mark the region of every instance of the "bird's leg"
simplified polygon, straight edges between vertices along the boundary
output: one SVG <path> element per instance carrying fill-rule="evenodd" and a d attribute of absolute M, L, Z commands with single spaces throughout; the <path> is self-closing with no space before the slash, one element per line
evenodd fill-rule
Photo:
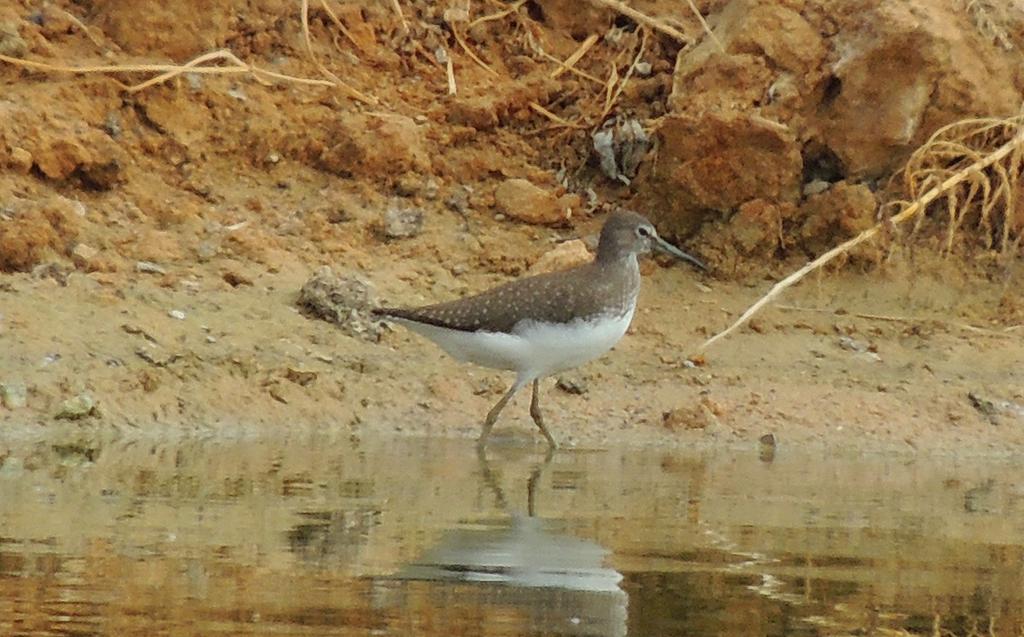
<path fill-rule="evenodd" d="M 533 380 L 533 390 L 530 409 L 530 413 L 534 421 L 546 438 L 551 449 L 557 449 L 557 443 L 547 428 L 543 420 L 539 405 L 539 378 Z"/>
<path fill-rule="evenodd" d="M 481 434 L 477 442 L 478 448 L 483 448 L 486 444 L 487 440 L 494 425 L 500 413 L 509 401 L 521 387 L 522 384 L 518 379 L 500 400 L 491 408 L 486 417 L 483 424 Z"/>
<path fill-rule="evenodd" d="M 536 517 L 536 493 L 538 485 L 543 473 L 550 465 L 554 456 L 555 447 L 549 447 L 545 455 L 544 462 L 532 472 L 528 482 L 527 496 L 528 512 L 529 517 Z"/>

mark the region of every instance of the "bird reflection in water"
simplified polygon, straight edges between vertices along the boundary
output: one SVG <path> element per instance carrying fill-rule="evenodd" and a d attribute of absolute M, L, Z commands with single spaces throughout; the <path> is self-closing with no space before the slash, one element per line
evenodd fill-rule
<path fill-rule="evenodd" d="M 485 451 L 481 449 L 478 454 L 481 478 L 494 496 L 496 505 L 508 514 L 507 518 L 446 530 L 438 543 L 413 562 L 403 567 L 395 577 L 406 580 L 480 584 L 460 591 L 460 605 L 476 605 L 480 607 L 515 608 L 529 626 L 549 628 L 563 635 L 592 635 L 617 636 L 626 634 L 628 597 L 619 585 L 623 575 L 603 564 L 608 551 L 598 544 L 557 532 L 551 523 L 537 515 L 537 497 L 540 484 L 552 461 L 551 452 L 530 472 L 527 482 L 527 510 L 525 515 L 509 505 Z"/>

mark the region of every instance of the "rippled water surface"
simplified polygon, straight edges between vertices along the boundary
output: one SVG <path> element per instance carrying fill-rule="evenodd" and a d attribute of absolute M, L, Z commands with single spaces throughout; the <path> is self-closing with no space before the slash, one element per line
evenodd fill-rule
<path fill-rule="evenodd" d="M 470 442 L 425 440 L 366 441 L 297 436 L 288 438 L 112 442 L 0 442 L 0 635 L 791 635 L 1023 635 L 1024 627 L 1024 472 L 1016 462 L 812 454 L 780 450 L 772 459 L 748 452 L 568 451 L 546 458 L 541 451 L 497 449 L 480 458 Z"/>

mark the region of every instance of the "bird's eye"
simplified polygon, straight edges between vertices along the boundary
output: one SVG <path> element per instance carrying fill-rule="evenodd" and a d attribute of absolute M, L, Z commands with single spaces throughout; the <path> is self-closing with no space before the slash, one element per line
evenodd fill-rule
<path fill-rule="evenodd" d="M 638 235 L 642 237 L 647 237 L 651 236 L 651 232 L 649 228 L 644 226 L 640 226 L 637 230 Z"/>

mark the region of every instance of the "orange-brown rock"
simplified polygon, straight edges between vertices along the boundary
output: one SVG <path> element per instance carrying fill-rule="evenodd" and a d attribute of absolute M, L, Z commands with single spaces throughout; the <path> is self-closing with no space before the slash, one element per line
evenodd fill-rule
<path fill-rule="evenodd" d="M 783 246 L 783 226 L 785 221 L 792 216 L 797 206 L 788 202 L 780 204 L 767 202 L 761 199 L 754 199 L 741 205 L 736 213 L 729 221 L 728 226 L 731 242 L 740 252 L 748 256 L 761 255 L 771 255 L 777 249 Z"/>
<path fill-rule="evenodd" d="M 204 3 L 199 11 L 192 3 L 170 2 L 161 3 L 126 0 L 100 0 L 91 4 L 92 20 L 119 46 L 126 51 L 136 54 L 163 54 L 172 60 L 182 62 L 195 55 L 224 46 L 232 30 L 232 21 L 237 19 L 235 7 L 228 3 Z"/>
<path fill-rule="evenodd" d="M 544 225 L 559 225 L 567 223 L 580 208 L 581 201 L 578 195 L 566 194 L 559 196 L 554 193 L 539 187 L 527 180 L 515 178 L 506 180 L 495 191 L 494 197 L 497 210 L 509 217 L 525 223 Z"/>
<path fill-rule="evenodd" d="M 330 145 L 322 151 L 318 162 L 323 169 L 340 175 L 381 178 L 396 177 L 410 170 L 428 171 L 431 163 L 423 130 L 410 118 L 401 115 L 376 113 L 371 115 L 363 114 L 349 114 L 340 118 L 324 137 Z"/>
<path fill-rule="evenodd" d="M 561 243 L 542 255 L 528 270 L 528 274 L 537 274 L 567 269 L 590 261 L 593 257 L 585 242 L 579 238 Z"/>
<path fill-rule="evenodd" d="M 851 184 L 844 182 L 838 182 L 824 192 L 810 196 L 800 207 L 799 214 L 803 221 L 799 231 L 799 237 L 803 245 L 809 252 L 817 254 L 845 240 L 874 225 L 878 203 L 875 196 L 868 187 L 862 184 Z"/>
<path fill-rule="evenodd" d="M 522 113 L 529 113 L 531 103 L 547 103 L 552 95 L 558 94 L 561 88 L 557 81 L 545 75 L 531 77 L 527 79 L 496 83 L 491 82 L 468 89 L 469 92 L 449 97 L 443 107 L 441 115 L 446 121 L 457 126 L 471 127 L 478 131 L 490 130 L 517 117 Z"/>
<path fill-rule="evenodd" d="M 689 235 L 705 220 L 715 213 L 731 213 L 748 200 L 761 199 L 770 202 L 791 202 L 797 199 L 802 176 L 802 162 L 799 143 L 786 127 L 753 115 L 726 115 L 718 113 L 706 113 L 700 116 L 678 115 L 665 118 L 657 132 L 660 142 L 660 151 L 647 177 L 651 214 L 670 235 Z"/>
<path fill-rule="evenodd" d="M 673 112 L 701 113 L 708 111 L 736 112 L 749 110 L 762 100 L 772 82 L 774 75 L 762 57 L 748 54 L 721 53 L 716 51 L 707 55 L 702 64 L 697 65 L 681 55 L 673 81 L 673 87 L 669 102 Z"/>
<path fill-rule="evenodd" d="M 820 33 L 796 10 L 785 5 L 751 0 L 731 0 L 718 16 L 715 33 L 724 50 L 707 37 L 692 50 L 681 50 L 677 59 L 670 105 L 674 111 L 699 113 L 705 110 L 746 110 L 764 107 L 764 114 L 787 119 L 807 103 L 816 99 L 812 92 L 821 74 L 820 68 L 827 54 L 827 47 Z"/>
<path fill-rule="evenodd" d="M 52 110 L 41 109 L 36 102 L 21 94 L 29 89 L 20 85 L 5 93 L 7 99 L 0 99 L 0 169 L 6 164 L 20 173 L 26 173 L 34 167 L 45 177 L 60 182 L 73 177 L 90 189 L 108 190 L 121 181 L 123 168 L 127 161 L 127 153 L 112 137 L 100 128 L 106 116 L 121 103 L 114 89 L 100 83 L 85 82 L 77 88 L 58 86 L 49 87 L 35 98 L 53 102 Z M 93 99 L 83 99 L 81 92 L 87 92 Z"/>
<path fill-rule="evenodd" d="M 1008 58 L 991 54 L 996 43 L 971 21 L 969 13 L 953 3 L 920 0 L 904 2 L 858 3 L 859 11 L 836 11 L 840 29 L 831 42 L 836 58 L 831 64 L 832 78 L 816 124 L 829 147 L 838 155 L 848 176 L 878 177 L 899 166 L 909 153 L 942 125 L 970 115 L 1000 116 L 1014 114 L 1020 106 L 1019 80 Z"/>
<path fill-rule="evenodd" d="M 41 201 L 19 201 L 5 211 L 4 219 L 0 223 L 0 272 L 27 271 L 48 258 L 67 255 L 78 236 L 80 223 L 72 201 L 60 196 L 53 196 Z"/>
<path fill-rule="evenodd" d="M 539 10 L 539 18 L 559 31 L 565 31 L 567 35 L 575 39 L 582 40 L 592 33 L 604 33 L 608 28 L 614 16 L 613 11 L 589 2 L 580 2 L 576 0 L 541 0 L 535 4 Z"/>

